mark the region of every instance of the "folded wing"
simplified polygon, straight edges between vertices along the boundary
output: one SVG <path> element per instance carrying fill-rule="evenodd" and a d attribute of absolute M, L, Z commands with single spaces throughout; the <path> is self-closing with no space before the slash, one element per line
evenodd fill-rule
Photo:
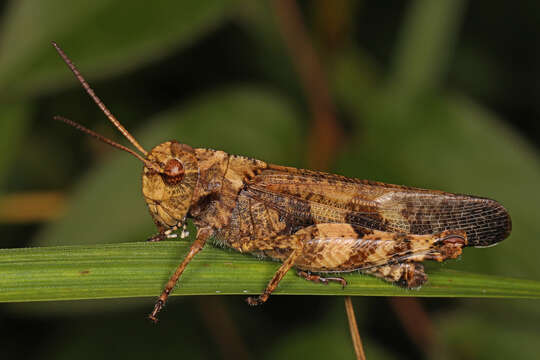
<path fill-rule="evenodd" d="M 447 230 L 465 230 L 469 246 L 490 246 L 506 238 L 511 230 L 511 221 L 508 213 L 502 205 L 491 199 L 435 191 L 349 178 L 332 174 L 271 165 L 268 169 L 257 175 L 244 191 L 245 194 L 270 206 L 300 225 L 307 225 L 315 223 L 346 223 L 383 231 L 420 235 L 437 233 Z"/>

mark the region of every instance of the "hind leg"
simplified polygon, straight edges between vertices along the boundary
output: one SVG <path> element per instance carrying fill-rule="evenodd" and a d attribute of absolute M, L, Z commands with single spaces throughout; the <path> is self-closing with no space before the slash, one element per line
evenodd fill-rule
<path fill-rule="evenodd" d="M 418 263 L 396 263 L 398 264 L 387 265 L 361 270 L 362 273 L 366 273 L 393 283 L 406 288 L 418 288 L 424 284 L 428 279 L 427 275 L 424 271 L 423 265 Z"/>
<path fill-rule="evenodd" d="M 429 235 L 420 235 L 400 234 L 367 229 L 347 224 L 332 223 L 312 225 L 299 230 L 294 235 L 285 235 L 242 242 L 233 247 L 242 252 L 263 253 L 267 256 L 284 262 L 270 281 L 262 294 L 258 297 L 247 298 L 248 304 L 255 305 L 265 302 L 289 270 L 295 266 L 308 272 L 347 272 L 357 270 L 364 272 L 408 288 L 417 288 L 428 280 L 420 262 L 426 260 L 442 261 L 460 256 L 462 247 L 467 243 L 465 232 L 461 231 L 450 231 Z M 307 273 L 306 279 L 325 283 L 328 279 Z"/>

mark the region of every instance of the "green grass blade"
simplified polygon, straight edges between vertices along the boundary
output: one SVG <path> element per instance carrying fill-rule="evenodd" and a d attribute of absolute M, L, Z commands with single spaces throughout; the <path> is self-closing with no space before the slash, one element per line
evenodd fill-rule
<path fill-rule="evenodd" d="M 0 250 L 0 302 L 13 302 L 157 296 L 171 273 L 188 249 L 190 241 L 168 241 L 159 243 L 140 242 L 104 245 L 48 247 Z M 540 282 L 476 274 L 462 273 L 437 266 L 429 272 L 430 282 L 419 290 L 405 290 L 371 277 L 356 273 L 344 275 L 349 284 L 344 290 L 337 283 L 326 286 L 309 282 L 299 278 L 291 271 L 280 284 L 275 294 L 391 296 L 452 297 L 510 298 L 540 298 Z M 279 265 L 275 262 L 259 260 L 251 256 L 208 246 L 190 263 L 173 295 L 257 294 L 261 292 Z"/>

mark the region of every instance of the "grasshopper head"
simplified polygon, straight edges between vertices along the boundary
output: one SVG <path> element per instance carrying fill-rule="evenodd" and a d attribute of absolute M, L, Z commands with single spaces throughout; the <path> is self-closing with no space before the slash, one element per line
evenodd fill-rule
<path fill-rule="evenodd" d="M 153 148 L 147 156 L 142 177 L 142 189 L 143 195 L 155 222 L 165 228 L 170 228 L 182 225 L 185 220 L 199 176 L 198 163 L 193 149 L 189 146 L 173 140 L 161 144 Z"/>
<path fill-rule="evenodd" d="M 143 194 L 153 217 L 156 223 L 160 228 L 169 229 L 184 223 L 198 179 L 198 163 L 193 149 L 187 145 L 180 144 L 176 141 L 166 142 L 154 147 L 149 154 L 116 118 L 94 92 L 74 64 L 57 44 L 53 42 L 54 47 L 90 96 L 114 125 L 140 153 L 115 142 L 75 122 L 60 116 L 53 117 L 63 122 L 114 147 L 129 153 L 138 159 L 144 164 L 142 184 Z"/>

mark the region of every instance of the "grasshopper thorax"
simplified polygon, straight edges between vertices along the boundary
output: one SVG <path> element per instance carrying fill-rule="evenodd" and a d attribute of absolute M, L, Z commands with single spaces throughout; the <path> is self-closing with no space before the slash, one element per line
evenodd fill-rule
<path fill-rule="evenodd" d="M 198 162 L 193 149 L 189 146 L 173 140 L 161 144 L 155 147 L 148 153 L 142 176 L 142 189 L 143 195 L 155 222 L 161 227 L 170 228 L 181 226 L 185 219 L 190 207 L 194 191 L 199 178 Z"/>

